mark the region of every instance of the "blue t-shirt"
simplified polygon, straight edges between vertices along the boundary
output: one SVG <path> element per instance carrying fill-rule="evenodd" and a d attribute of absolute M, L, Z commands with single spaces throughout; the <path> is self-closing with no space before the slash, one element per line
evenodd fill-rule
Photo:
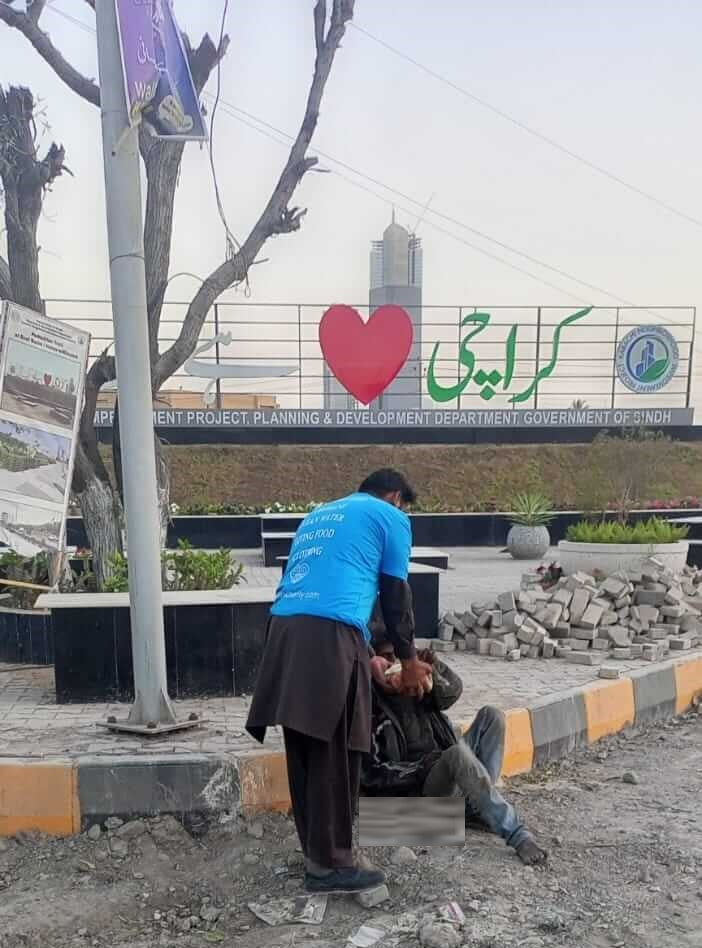
<path fill-rule="evenodd" d="M 365 493 L 356 493 L 337 501 L 319 507 L 304 519 L 295 536 L 284 576 L 278 588 L 272 614 L 279 616 L 302 615 L 318 616 L 347 624 L 358 629 L 367 641 L 371 640 L 368 624 L 378 594 L 380 573 L 407 580 L 412 541 L 409 517 L 389 503 Z"/>

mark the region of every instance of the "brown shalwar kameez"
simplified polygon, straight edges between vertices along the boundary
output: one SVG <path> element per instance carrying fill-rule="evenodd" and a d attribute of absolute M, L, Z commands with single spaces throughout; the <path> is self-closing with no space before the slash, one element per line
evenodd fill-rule
<path fill-rule="evenodd" d="M 370 749 L 371 688 L 368 648 L 358 630 L 334 621 L 311 616 L 271 617 L 264 655 L 247 723 L 247 730 L 262 743 L 268 726 L 282 726 L 284 732 L 290 792 L 298 832 L 305 856 L 319 865 L 333 868 L 352 867 L 352 828 L 359 788 L 361 755 Z"/>

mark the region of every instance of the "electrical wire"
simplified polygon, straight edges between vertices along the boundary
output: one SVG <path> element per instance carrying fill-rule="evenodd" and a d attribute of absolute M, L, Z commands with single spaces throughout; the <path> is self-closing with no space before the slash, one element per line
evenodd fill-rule
<path fill-rule="evenodd" d="M 426 212 L 470 232 L 499 247 L 553 272 L 560 276 L 627 306 L 639 308 L 665 322 L 672 322 L 661 314 L 631 301 L 595 284 L 584 281 L 562 269 L 554 266 L 483 232 L 450 215 L 428 208 Z M 225 113 L 281 145 L 279 140 L 267 134 L 266 130 L 270 130 L 290 141 L 294 137 L 250 113 L 222 100 L 220 105 Z M 487 251 L 439 226 L 432 220 L 426 218 L 425 223 L 442 233 L 463 243 L 468 247 L 579 301 L 583 302 L 582 298 L 577 297 L 565 290 L 502 258 Z M 319 149 L 314 149 L 318 155 L 402 199 L 425 209 L 426 202 L 411 196 L 357 169 Z M 336 170 L 332 169 L 335 175 L 398 208 L 410 216 L 416 212 L 387 199 Z M 245 116 L 263 126 L 262 129 L 240 117 Z"/>
<path fill-rule="evenodd" d="M 352 20 L 348 25 L 394 55 L 407 62 L 434 79 L 446 85 L 472 102 L 489 111 L 526 133 L 546 144 L 572 159 L 672 214 L 702 228 L 702 220 L 683 211 L 583 156 L 468 90 L 362 27 Z"/>
<path fill-rule="evenodd" d="M 485 233 L 448 214 L 429 208 L 427 213 L 470 232 L 483 239 L 503 249 L 575 283 L 625 305 L 643 309 L 665 322 L 672 322 L 661 314 L 645 308 L 604 288 L 588 282 Z M 208 93 L 203 93 L 206 98 L 214 99 L 216 106 L 232 117 L 282 146 L 294 140 L 293 136 L 260 118 L 228 102 L 219 95 L 215 97 Z M 581 298 L 502 258 L 489 252 L 442 228 L 432 220 L 424 221 L 438 231 L 463 243 L 470 248 L 580 302 L 584 302 Z M 317 148 L 316 153 L 327 160 L 363 179 L 423 209 L 426 202 L 412 197 L 380 180 L 360 171 L 347 163 Z M 52 5 L 49 9 L 93 33 L 92 29 L 85 24 Z M 387 202 L 386 198 L 335 171 L 337 176 Z M 266 134 L 268 130 L 283 138 L 285 142 Z M 226 0 L 222 25 L 222 36 L 224 31 L 224 22 L 228 0 Z M 368 33 L 370 37 L 383 45 L 387 44 Z M 254 121 L 263 128 L 245 121 L 243 117 Z M 400 208 L 404 213 L 415 214 L 405 208 Z M 363 28 L 355 26 L 360 32 L 367 33 Z M 389 47 L 393 53 L 402 54 L 393 48 Z M 470 93 L 457 88 L 471 98 Z M 418 67 L 423 68 L 420 63 L 414 62 Z M 504 117 L 511 118 L 505 113 Z"/>
<path fill-rule="evenodd" d="M 222 58 L 218 55 L 216 78 L 216 93 L 211 115 L 208 153 L 218 213 L 225 230 L 226 242 L 226 260 L 232 260 L 240 248 L 240 244 L 234 236 L 229 226 L 221 197 L 214 153 L 215 122 L 221 96 L 221 84 Z M 226 22 L 230 0 L 224 0 L 220 31 L 218 50 L 220 50 L 224 39 Z"/>

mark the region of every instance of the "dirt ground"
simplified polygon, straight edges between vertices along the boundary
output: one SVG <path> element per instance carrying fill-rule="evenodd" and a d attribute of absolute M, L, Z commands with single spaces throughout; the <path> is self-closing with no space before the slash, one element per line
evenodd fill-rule
<path fill-rule="evenodd" d="M 591 748 L 579 757 L 509 783 L 506 791 L 550 853 L 548 869 L 525 869 L 497 838 L 469 832 L 464 849 L 416 850 L 417 862 L 395 867 L 392 850 L 372 850 L 367 854 L 388 869 L 391 900 L 369 911 L 347 897 L 331 897 L 322 925 L 272 928 L 255 918 L 247 908 L 249 901 L 300 893 L 302 870 L 291 821 L 281 816 L 186 829 L 171 818 L 101 831 L 99 838 L 0 840 L 0 947 L 7 948 L 198 946 L 217 944 L 247 948 L 326 948 L 344 945 L 362 924 L 390 927 L 408 912 L 430 915 L 450 899 L 458 901 L 466 917 L 466 925 L 446 944 L 485 948 L 682 948 L 702 945 L 702 826 L 700 802 L 702 767 L 702 717 L 696 713 L 647 732 L 632 731 Z M 379 945 L 416 946 L 420 943 L 410 924 L 410 933 L 389 934 Z"/>

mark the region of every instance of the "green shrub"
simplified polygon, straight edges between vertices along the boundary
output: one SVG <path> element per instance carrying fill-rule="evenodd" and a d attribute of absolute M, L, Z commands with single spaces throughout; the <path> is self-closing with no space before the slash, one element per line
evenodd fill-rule
<path fill-rule="evenodd" d="M 243 580 L 243 564 L 232 562 L 230 550 L 208 551 L 194 550 L 187 541 L 180 540 L 177 550 L 170 550 L 162 552 L 163 591 L 186 591 L 227 589 Z M 118 552 L 111 559 L 113 574 L 105 583 L 104 592 L 128 592 L 128 567 L 127 558 Z"/>
<path fill-rule="evenodd" d="M 541 493 L 537 492 L 524 492 L 516 495 L 510 506 L 512 511 L 510 515 L 510 521 L 515 525 L 534 527 L 547 525 L 552 520 L 554 515 L 551 511 L 551 501 Z"/>
<path fill-rule="evenodd" d="M 50 581 L 50 556 L 44 552 L 31 557 L 23 557 L 14 552 L 9 550 L 0 556 L 0 578 L 16 582 L 22 582 L 42 586 L 48 586 Z M 40 590 L 28 589 L 20 587 L 2 585 L 0 589 L 0 593 L 9 596 L 9 599 L 0 600 L 0 605 L 11 608 L 27 610 L 34 608 L 36 600 L 41 594 Z"/>
<path fill-rule="evenodd" d="M 275 502 L 270 504 L 254 506 L 236 503 L 188 504 L 181 505 L 174 503 L 170 506 L 171 516 L 188 516 L 225 515 L 229 516 L 254 515 L 269 513 L 308 513 L 315 509 L 319 504 L 315 502 L 304 503 L 287 503 Z"/>
<path fill-rule="evenodd" d="M 650 544 L 673 543 L 683 540 L 688 536 L 689 528 L 685 525 L 676 525 L 660 518 L 653 517 L 647 520 L 634 523 L 622 523 L 618 521 L 607 521 L 594 523 L 585 519 L 569 527 L 566 536 L 567 540 L 574 542 L 589 543 L 620 544 Z"/>

